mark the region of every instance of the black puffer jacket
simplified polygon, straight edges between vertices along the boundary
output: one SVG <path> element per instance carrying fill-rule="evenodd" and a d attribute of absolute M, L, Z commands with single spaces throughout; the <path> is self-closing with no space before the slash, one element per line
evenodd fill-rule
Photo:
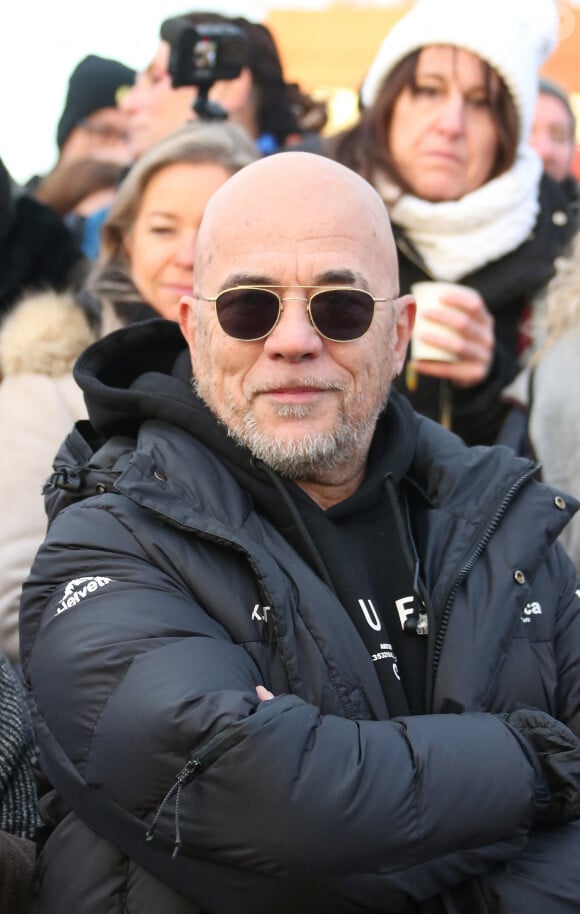
<path fill-rule="evenodd" d="M 488 377 L 476 387 L 463 388 L 423 375 L 416 375 L 416 389 L 408 389 L 404 372 L 397 383 L 417 411 L 440 422 L 450 415 L 450 427 L 469 444 L 489 444 L 495 441 L 506 411 L 501 395 L 502 390 L 515 376 L 520 367 L 518 359 L 525 319 L 533 298 L 544 288 L 555 273 L 554 259 L 564 253 L 578 225 L 577 198 L 566 188 L 544 175 L 540 187 L 540 214 L 531 237 L 515 250 L 469 274 L 461 277 L 458 281 L 477 290 L 482 296 L 495 321 L 496 347 L 495 358 Z M 402 231 L 393 225 L 397 245 L 401 294 L 408 294 L 413 283 L 431 279 L 420 257 Z"/>
<path fill-rule="evenodd" d="M 38 914 L 78 911 L 113 914 L 122 902 L 140 914 L 195 912 L 306 914 L 406 911 L 447 884 L 471 893 L 465 905 L 447 892 L 447 911 L 576 911 L 580 879 L 573 855 L 579 852 L 580 832 L 572 826 L 543 830 L 533 826 L 538 781 L 536 767 L 510 729 L 490 712 L 508 711 L 520 702 L 546 708 L 580 733 L 580 607 L 571 566 L 554 540 L 575 506 L 533 480 L 533 467 L 502 449 L 466 449 L 454 436 L 412 412 L 396 395 L 389 406 L 401 428 L 416 423 L 417 445 L 405 483 L 422 575 L 430 596 L 428 716 L 391 719 L 368 652 L 332 591 L 255 507 L 229 467 L 246 459 L 190 392 L 187 356 L 177 328 L 169 322 L 152 322 L 117 332 L 90 347 L 76 367 L 94 425 L 105 444 L 95 457 L 78 436 L 62 450 L 53 513 L 63 499 L 81 500 L 56 514 L 24 591 L 21 615 L 22 660 L 33 696 L 43 769 L 58 793 L 45 801 L 54 828 L 40 857 Z M 528 904 L 557 882 L 563 906 L 534 908 Z M 257 702 L 255 686 L 263 683 L 278 696 L 270 702 Z M 504 879 L 503 896 L 513 907 L 494 907 L 491 898 Z M 122 431 L 139 436 L 134 452 L 129 439 L 109 437 Z"/>

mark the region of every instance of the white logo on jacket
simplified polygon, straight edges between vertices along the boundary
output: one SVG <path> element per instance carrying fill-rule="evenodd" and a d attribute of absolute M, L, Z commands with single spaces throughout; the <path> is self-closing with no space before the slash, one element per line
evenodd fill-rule
<path fill-rule="evenodd" d="M 254 606 L 251 616 L 251 620 L 253 621 L 268 622 L 268 614 L 271 610 L 271 607 L 269 605 L 263 606 L 257 603 Z"/>
<path fill-rule="evenodd" d="M 520 620 L 524 623 L 530 623 L 532 616 L 537 615 L 542 615 L 542 609 L 540 603 L 535 601 L 527 604 L 524 608 L 523 613 Z"/>
<path fill-rule="evenodd" d="M 65 587 L 64 594 L 57 608 L 57 615 L 79 604 L 84 598 L 110 583 L 111 579 L 107 577 L 99 576 L 90 576 L 75 579 L 67 583 Z"/>
<path fill-rule="evenodd" d="M 382 623 L 371 599 L 365 600 L 359 598 L 358 602 L 367 623 L 371 629 L 378 632 L 382 630 Z"/>

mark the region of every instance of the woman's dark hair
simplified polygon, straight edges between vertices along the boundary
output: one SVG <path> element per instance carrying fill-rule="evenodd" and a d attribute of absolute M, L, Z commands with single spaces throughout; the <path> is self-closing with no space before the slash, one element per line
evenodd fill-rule
<path fill-rule="evenodd" d="M 256 121 L 260 135 L 269 134 L 274 137 L 278 146 L 283 147 L 289 138 L 307 131 L 321 131 L 327 120 L 325 105 L 312 99 L 300 90 L 296 83 L 287 83 L 284 78 L 281 59 L 273 35 L 265 25 L 252 22 L 243 17 L 228 17 L 217 13 L 196 11 L 181 16 L 194 25 L 205 24 L 228 23 L 241 29 L 247 37 L 247 66 L 252 76 L 255 95 Z"/>
<path fill-rule="evenodd" d="M 363 110 L 358 122 L 351 128 L 331 138 L 328 144 L 328 152 L 333 158 L 356 171 L 369 181 L 374 175 L 381 172 L 405 193 L 412 193 L 392 161 L 389 145 L 389 138 L 394 106 L 401 92 L 407 87 L 413 93 L 417 92 L 416 75 L 417 64 L 421 48 L 402 60 L 386 77 L 372 106 Z M 497 149 L 494 164 L 488 179 L 495 178 L 510 168 L 515 159 L 519 138 L 519 124 L 514 102 L 504 82 L 487 62 L 482 60 L 485 82 L 490 102 L 491 113 L 497 128 Z"/>

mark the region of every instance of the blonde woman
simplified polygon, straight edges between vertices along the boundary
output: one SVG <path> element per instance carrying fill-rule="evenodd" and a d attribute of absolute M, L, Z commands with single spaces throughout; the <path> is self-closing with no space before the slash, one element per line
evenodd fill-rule
<path fill-rule="evenodd" d="M 0 525 L 0 646 L 14 663 L 18 658 L 18 608 L 20 589 L 47 527 L 41 492 L 59 445 L 76 421 L 86 416 L 84 401 L 71 373 L 74 362 L 88 344 L 106 333 L 134 320 L 161 316 L 172 320 L 180 296 L 192 290 L 194 241 L 203 210 L 212 192 L 235 172 L 259 156 L 252 142 L 242 129 L 233 125 L 198 122 L 165 137 L 135 164 L 121 186 L 104 228 L 101 256 L 90 282 L 90 292 L 78 295 L 49 292 L 29 296 L 14 307 L 0 327 L 0 422 L 3 438 L 0 454 L 0 479 L 2 510 Z"/>
<path fill-rule="evenodd" d="M 213 192 L 233 174 L 258 157 L 257 147 L 244 130 L 232 123 L 198 122 L 187 125 L 166 136 L 139 158 L 122 184 L 102 229 L 100 253 L 87 287 L 99 302 L 104 330 L 145 317 L 158 316 L 176 320 L 176 309 L 180 296 L 191 292 L 193 280 L 193 250 L 198 227 L 206 204 Z"/>

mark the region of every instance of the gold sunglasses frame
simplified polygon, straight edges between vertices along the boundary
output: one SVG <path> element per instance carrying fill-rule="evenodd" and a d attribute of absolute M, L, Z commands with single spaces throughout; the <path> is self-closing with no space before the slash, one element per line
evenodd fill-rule
<path fill-rule="evenodd" d="M 253 285 L 239 285 L 225 288 L 215 297 L 196 296 L 199 300 L 213 303 L 218 323 L 226 335 L 241 342 L 255 342 L 265 339 L 273 332 L 280 320 L 284 309 L 284 301 L 304 301 L 307 305 L 307 312 L 311 325 L 322 338 L 330 342 L 343 343 L 355 342 L 363 338 L 370 329 L 374 318 L 374 308 L 377 302 L 391 301 L 394 306 L 394 299 L 389 297 L 375 297 L 367 290 L 349 286 L 303 286 L 271 285 L 267 286 Z M 360 336 L 345 340 L 336 339 L 323 333 L 317 325 L 312 316 L 311 305 L 313 299 L 325 292 L 342 292 L 361 292 L 373 301 L 373 313 L 368 327 Z M 218 302 L 220 297 L 226 293 L 238 291 L 256 291 L 271 292 L 278 300 L 278 314 L 272 327 L 263 335 L 248 339 L 231 336 L 225 329 L 221 323 L 218 311 Z M 306 297 L 296 296 L 287 296 L 283 297 L 276 291 L 285 289 L 316 290 Z"/>

